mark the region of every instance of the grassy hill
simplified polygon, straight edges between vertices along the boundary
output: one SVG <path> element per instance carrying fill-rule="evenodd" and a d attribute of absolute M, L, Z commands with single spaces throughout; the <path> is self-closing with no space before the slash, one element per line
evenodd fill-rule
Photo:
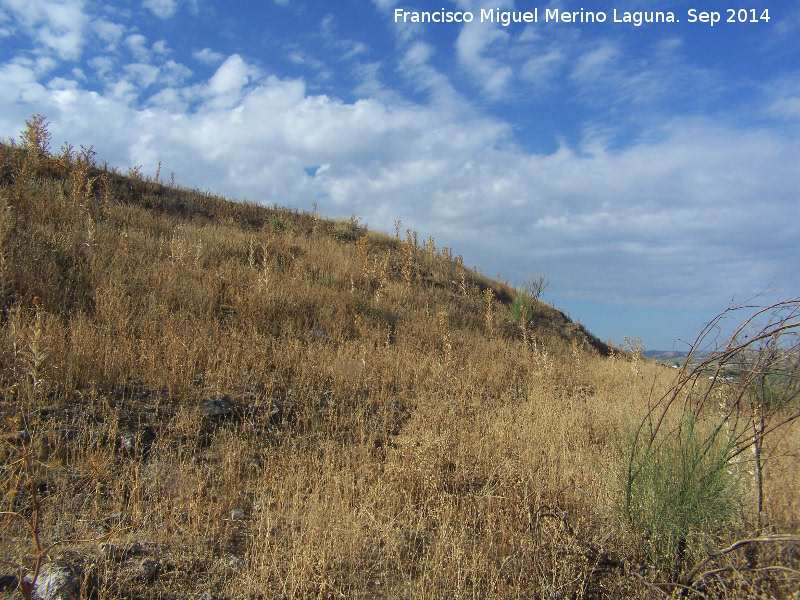
<path fill-rule="evenodd" d="M 1 421 L 0 590 L 24 598 L 61 568 L 74 598 L 660 598 L 678 587 L 700 596 L 722 585 L 731 597 L 750 597 L 756 588 L 787 598 L 800 562 L 795 539 L 800 521 L 798 430 L 791 419 L 760 449 L 772 462 L 761 474 L 768 498 L 756 506 L 748 462 L 730 461 L 733 448 L 745 448 L 753 419 L 719 421 L 707 408 L 693 415 L 692 432 L 661 438 L 651 419 L 671 394 L 694 398 L 697 373 L 675 373 L 635 354 L 608 347 L 556 309 L 465 267 L 455 252 L 398 225 L 394 235 L 371 231 L 356 218 L 330 219 L 314 213 L 238 202 L 144 177 L 136 168 L 125 175 L 97 165 L 90 150 L 51 152 L 44 119 L 32 118 L 19 144 L 0 147 L 0 417 Z M 661 476 L 675 480 L 675 462 L 662 461 L 663 452 L 685 457 L 694 440 L 710 440 L 684 485 L 688 501 L 676 504 Z M 766 533 L 785 535 L 777 541 L 745 544 L 708 565 L 719 577 L 690 572 L 713 549 Z M 647 423 L 652 436 L 643 451 L 636 431 Z M 710 383 L 702 391 L 736 399 L 734 394 Z M 682 424 L 686 414 L 667 412 L 663 422 Z M 773 411 L 791 417 L 796 397 Z M 723 462 L 709 463 L 710 450 L 723 452 Z M 720 422 L 731 424 L 722 440 Z"/>

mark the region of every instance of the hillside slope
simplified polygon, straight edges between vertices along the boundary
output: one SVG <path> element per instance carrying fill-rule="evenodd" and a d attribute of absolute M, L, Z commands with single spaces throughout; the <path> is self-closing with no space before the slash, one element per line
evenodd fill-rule
<path fill-rule="evenodd" d="M 554 309 L 465 268 L 453 251 L 399 229 L 394 236 L 367 230 L 357 219 L 333 220 L 295 210 L 237 202 L 147 179 L 135 170 L 124 176 L 96 165 L 90 151 L 50 153 L 44 122 L 33 119 L 20 147 L 1 147 L 0 270 L 3 507 L 0 586 L 10 593 L 28 578 L 49 577 L 55 563 L 67 565 L 76 598 L 199 598 L 646 597 L 671 564 L 618 512 L 622 444 L 633 421 L 648 411 L 646 399 L 670 389 L 675 375 L 634 355 L 620 355 Z M 796 475 L 783 473 L 773 481 L 774 520 L 791 526 Z M 707 534 L 720 544 L 745 525 L 732 517 Z"/>

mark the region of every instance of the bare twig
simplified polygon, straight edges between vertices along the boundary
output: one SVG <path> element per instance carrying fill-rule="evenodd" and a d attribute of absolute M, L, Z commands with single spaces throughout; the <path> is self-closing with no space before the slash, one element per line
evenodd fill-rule
<path fill-rule="evenodd" d="M 730 553 L 742 547 L 753 544 L 768 543 L 789 543 L 800 544 L 800 535 L 792 535 L 786 534 L 784 535 L 776 535 L 759 537 L 740 540 L 725 549 L 712 553 L 700 562 L 696 564 L 694 568 L 681 578 L 684 585 L 692 582 L 703 567 L 711 561 L 719 557 Z"/>

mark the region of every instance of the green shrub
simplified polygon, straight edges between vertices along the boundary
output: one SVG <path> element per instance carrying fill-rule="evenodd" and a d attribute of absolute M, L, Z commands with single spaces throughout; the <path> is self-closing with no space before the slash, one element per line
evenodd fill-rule
<path fill-rule="evenodd" d="M 684 414 L 677 426 L 648 440 L 631 434 L 624 456 L 626 471 L 623 477 L 623 494 L 621 500 L 624 515 L 628 521 L 646 540 L 655 559 L 663 566 L 680 571 L 688 558 L 699 556 L 716 533 L 729 526 L 735 521 L 743 504 L 743 492 L 738 465 L 729 461 L 735 447 L 722 427 L 707 425 L 703 429 L 690 414 Z"/>
<path fill-rule="evenodd" d="M 523 290 L 518 290 L 514 298 L 511 307 L 513 321 L 518 325 L 524 326 L 531 322 L 533 315 L 533 300 L 529 294 Z"/>

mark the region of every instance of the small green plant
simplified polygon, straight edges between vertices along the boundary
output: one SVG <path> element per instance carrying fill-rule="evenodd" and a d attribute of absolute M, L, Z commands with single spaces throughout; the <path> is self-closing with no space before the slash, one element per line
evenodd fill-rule
<path fill-rule="evenodd" d="M 533 300 L 529 294 L 524 290 L 518 290 L 511 305 L 512 318 L 515 323 L 521 327 L 525 327 L 531 322 L 533 314 Z"/>
<path fill-rule="evenodd" d="M 668 431 L 663 430 L 651 441 L 631 436 L 629 449 L 632 469 L 625 475 L 623 504 L 625 517 L 646 539 L 654 558 L 678 574 L 689 557 L 697 558 L 708 545 L 712 535 L 735 520 L 743 503 L 743 490 L 737 465 L 730 464 L 729 459 L 735 447 L 722 428 L 713 425 L 709 426 L 710 431 L 702 431 L 692 414 L 684 415 L 677 426 Z"/>

